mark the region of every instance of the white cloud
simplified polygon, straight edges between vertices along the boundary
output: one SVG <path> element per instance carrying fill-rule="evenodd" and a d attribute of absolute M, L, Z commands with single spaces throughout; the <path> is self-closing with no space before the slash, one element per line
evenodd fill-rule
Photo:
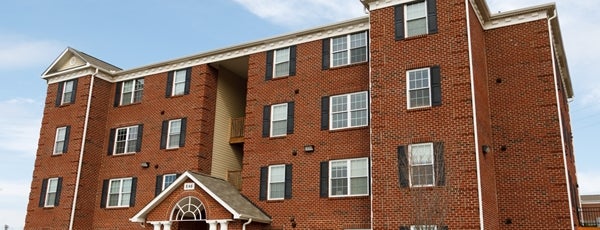
<path fill-rule="evenodd" d="M 39 40 L 30 38 L 22 35 L 10 34 L 3 34 L 0 37 L 0 70 L 6 70 L 23 69 L 48 64 L 48 60 L 53 60 L 56 56 L 65 46 L 59 42 L 48 40 Z"/>
<path fill-rule="evenodd" d="M 596 194 L 600 194 L 600 177 L 597 175 L 600 175 L 600 171 L 586 171 L 584 172 L 578 172 L 577 175 L 577 179 L 578 181 L 580 194 L 585 195 Z"/>
<path fill-rule="evenodd" d="M 292 28 L 316 26 L 353 18 L 365 15 L 361 3 L 357 0 L 350 3 L 349 0 L 288 0 L 284 1 L 278 0 L 233 0 L 242 5 L 254 14 L 275 24 Z"/>
<path fill-rule="evenodd" d="M 19 98 L 15 98 L 4 101 L 0 101 L 0 124 L 0 152 L 12 152 L 17 153 L 17 156 L 35 156 L 37 146 L 37 142 L 41 123 L 41 112 L 43 109 L 42 104 L 31 99 Z"/>
<path fill-rule="evenodd" d="M 18 181 L 19 182 L 7 181 L 2 180 L 0 183 L 0 224 L 4 225 L 5 224 L 9 225 L 10 229 L 23 229 L 23 225 L 25 221 L 25 218 L 29 193 L 29 188 L 30 182 Z"/>

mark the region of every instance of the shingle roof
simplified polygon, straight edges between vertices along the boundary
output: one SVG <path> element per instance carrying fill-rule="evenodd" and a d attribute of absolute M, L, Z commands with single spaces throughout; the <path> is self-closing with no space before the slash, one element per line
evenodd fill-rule
<path fill-rule="evenodd" d="M 76 55 L 78 56 L 86 62 L 93 66 L 94 66 L 110 71 L 118 71 L 122 70 L 122 69 L 111 64 L 103 61 L 88 54 L 75 49 L 71 47 L 66 48 L 71 51 Z"/>

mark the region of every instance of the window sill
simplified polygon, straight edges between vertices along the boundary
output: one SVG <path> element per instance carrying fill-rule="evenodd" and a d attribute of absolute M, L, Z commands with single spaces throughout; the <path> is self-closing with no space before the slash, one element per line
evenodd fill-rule
<path fill-rule="evenodd" d="M 274 136 L 266 137 L 270 140 L 283 139 L 284 139 L 288 136 L 286 135 L 282 135 L 284 136 Z"/>
<path fill-rule="evenodd" d="M 132 106 L 135 105 L 141 104 L 141 100 L 140 102 L 136 102 L 128 104 L 122 105 L 122 104 L 117 107 L 117 108 L 126 107 Z"/>
<path fill-rule="evenodd" d="M 168 148 L 162 149 L 168 152 L 171 151 L 176 151 L 180 149 L 181 149 L 181 147 L 178 147 L 174 148 Z"/>
<path fill-rule="evenodd" d="M 184 96 L 188 94 L 182 94 L 180 95 L 172 95 L 167 98 L 179 98 Z"/>
<path fill-rule="evenodd" d="M 412 112 L 421 111 L 432 110 L 433 107 L 432 106 L 429 106 L 425 107 L 421 107 L 411 108 L 407 108 L 407 112 Z"/>
<path fill-rule="evenodd" d="M 366 199 L 370 197 L 370 195 L 349 195 L 347 196 L 330 196 L 326 198 L 330 200 L 348 199 Z"/>
<path fill-rule="evenodd" d="M 63 155 L 66 153 L 54 153 L 50 155 L 52 156 L 50 157 L 58 157 Z"/>
<path fill-rule="evenodd" d="M 357 66 L 364 65 L 369 63 L 368 59 L 367 61 L 360 62 L 349 64 L 337 66 L 330 66 L 328 70 L 334 70 L 348 68 Z"/>
<path fill-rule="evenodd" d="M 65 103 L 63 104 L 62 104 L 56 107 L 59 107 L 57 108 L 67 107 L 75 103 Z"/>
<path fill-rule="evenodd" d="M 415 35 L 408 37 L 403 38 L 405 39 L 397 40 L 400 41 L 408 41 L 422 38 L 426 37 L 430 35 L 429 33 L 424 33 L 426 34 Z"/>
<path fill-rule="evenodd" d="M 114 157 L 120 157 L 131 156 L 136 154 L 136 152 L 132 152 L 134 153 L 124 153 L 114 154 L 114 153 L 111 155 L 109 156 Z"/>
<path fill-rule="evenodd" d="M 268 200 L 267 198 L 266 202 L 269 203 L 282 203 L 286 200 L 284 199 L 278 199 Z"/>
<path fill-rule="evenodd" d="M 273 75 L 272 79 L 269 79 L 273 81 L 274 81 L 286 79 L 292 77 L 289 75 L 285 75 L 287 76 L 274 77 Z"/>
<path fill-rule="evenodd" d="M 352 127 L 346 128 L 342 128 L 333 130 L 329 129 L 331 130 L 327 130 L 331 133 L 341 132 L 350 131 L 365 129 L 368 129 L 369 127 L 367 124 L 366 126 Z"/>
<path fill-rule="evenodd" d="M 111 210 L 116 210 L 127 209 L 131 207 L 129 206 L 125 206 L 109 207 L 108 206 L 104 209 Z"/>

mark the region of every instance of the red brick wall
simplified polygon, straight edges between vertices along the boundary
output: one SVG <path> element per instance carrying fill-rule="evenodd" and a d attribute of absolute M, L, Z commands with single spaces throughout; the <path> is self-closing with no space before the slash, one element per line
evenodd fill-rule
<path fill-rule="evenodd" d="M 493 146 L 490 101 L 489 87 L 495 83 L 489 81 L 486 53 L 485 33 L 470 3 L 469 5 L 470 27 L 472 51 L 472 62 L 474 81 L 476 112 L 477 129 L 480 166 L 483 214 L 485 229 L 499 229 L 497 195 L 495 171 L 495 164 L 493 155 L 497 153 L 497 147 Z M 491 151 L 487 153 L 483 152 L 482 147 L 485 145 L 490 146 Z"/>
<path fill-rule="evenodd" d="M 502 83 L 490 83 L 490 88 L 494 146 L 505 147 L 505 151 L 500 150 L 495 154 L 500 224 L 503 229 L 539 229 L 540 227 L 558 229 L 571 229 L 569 203 L 559 128 L 559 121 L 555 91 L 548 28 L 546 19 L 487 31 L 486 38 L 489 82 L 495 82 L 499 78 Z M 506 224 L 510 218 L 511 224 Z"/>
<path fill-rule="evenodd" d="M 363 63 L 326 70 L 321 69 L 321 56 L 322 44 L 320 40 L 297 45 L 297 75 L 290 77 L 265 81 L 266 52 L 250 55 L 249 61 L 245 135 L 243 169 L 242 193 L 272 217 L 273 221 L 271 226 L 291 228 L 290 218 L 294 216 L 298 229 L 340 229 L 349 224 L 370 224 L 370 200 L 368 196 L 345 198 L 320 198 L 319 187 L 320 162 L 338 159 L 369 157 L 369 132 L 368 127 L 330 131 L 320 129 L 321 97 L 368 90 L 368 63 Z M 260 168 L 275 164 L 293 164 L 292 198 L 281 201 L 259 201 L 259 190 Z M 262 106 L 295 101 L 294 126 L 294 133 L 284 137 L 262 138 Z M 303 145 L 315 145 L 314 153 L 304 153 Z M 294 150 L 298 151 L 296 157 L 292 154 Z"/>
<path fill-rule="evenodd" d="M 400 226 L 409 226 L 418 222 L 428 222 L 430 218 L 417 215 L 430 215 L 437 212 L 442 219 L 429 224 L 445 224 L 451 229 L 472 229 L 479 228 L 479 214 L 474 137 L 469 70 L 469 62 L 466 26 L 466 17 L 464 1 L 440 1 L 437 5 L 438 33 L 395 41 L 394 34 L 394 11 L 392 7 L 371 11 L 372 101 L 373 187 L 373 219 L 374 229 L 396 229 Z M 423 188 L 399 188 L 397 147 L 421 142 L 444 142 L 444 151 L 446 186 Z M 422 109 L 407 109 L 406 86 L 406 70 L 439 65 L 441 69 L 441 80 L 442 106 Z"/>

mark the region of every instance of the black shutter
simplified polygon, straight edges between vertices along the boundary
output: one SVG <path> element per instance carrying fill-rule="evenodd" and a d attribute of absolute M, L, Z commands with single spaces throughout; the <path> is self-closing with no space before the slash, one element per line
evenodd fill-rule
<path fill-rule="evenodd" d="M 121 95 L 122 88 L 123 82 L 120 82 L 116 84 L 115 94 L 114 103 L 113 107 L 118 107 L 120 105 Z M 134 94 L 132 91 L 132 96 L 133 98 Z M 135 88 L 135 84 L 133 87 Z"/>
<path fill-rule="evenodd" d="M 268 167 L 261 167 L 260 170 L 260 183 L 259 196 L 259 200 L 265 200 L 267 199 L 267 195 L 268 177 Z"/>
<path fill-rule="evenodd" d="M 404 4 L 400 5 L 395 6 L 395 15 L 394 19 L 395 23 L 395 40 L 402 40 L 405 38 L 405 34 L 404 15 Z"/>
<path fill-rule="evenodd" d="M 434 164 L 435 180 L 436 178 L 435 185 L 438 186 L 444 186 L 445 184 L 445 174 L 444 153 L 444 146 L 443 142 L 435 142 L 434 145 L 433 149 L 434 153 Z"/>
<path fill-rule="evenodd" d="M 284 198 L 287 199 L 291 199 L 292 197 L 292 166 L 290 163 L 289 165 L 285 165 L 285 181 Z"/>
<path fill-rule="evenodd" d="M 438 32 L 437 19 L 437 15 L 436 0 L 427 0 L 427 14 L 428 28 L 428 32 L 429 34 L 433 34 Z"/>
<path fill-rule="evenodd" d="M 69 103 L 74 103 L 75 101 L 76 96 L 77 88 L 78 79 L 71 80 L 73 81 L 72 95 L 71 99 Z"/>
<path fill-rule="evenodd" d="M 321 130 L 328 130 L 329 126 L 329 97 L 327 96 L 321 98 Z"/>
<path fill-rule="evenodd" d="M 58 107 L 62 104 L 62 98 L 63 92 L 64 82 L 59 82 L 58 84 L 57 95 L 55 103 L 55 106 Z"/>
<path fill-rule="evenodd" d="M 322 70 L 324 70 L 329 69 L 330 65 L 330 39 L 328 38 L 322 40 Z"/>
<path fill-rule="evenodd" d="M 320 165 L 320 197 L 324 198 L 328 197 L 329 193 L 328 189 L 329 175 L 329 170 L 328 172 L 329 166 L 329 162 L 325 161 L 327 162 L 321 162 Z"/>
<path fill-rule="evenodd" d="M 55 207 L 59 205 L 60 201 L 60 197 L 62 189 L 62 177 L 58 177 L 57 182 L 57 186 L 56 190 L 55 199 L 54 205 Z"/>
<path fill-rule="evenodd" d="M 181 121 L 180 132 L 179 147 L 183 147 L 185 146 L 185 142 L 187 126 L 187 118 L 182 118 Z"/>
<path fill-rule="evenodd" d="M 137 187 L 137 178 L 135 177 L 133 177 L 132 180 L 130 195 L 130 200 L 129 207 L 133 207 L 135 206 L 135 202 Z"/>
<path fill-rule="evenodd" d="M 192 73 L 192 69 L 190 66 L 187 70 L 186 68 L 186 77 L 184 89 L 184 95 L 188 95 L 190 93 L 191 79 Z"/>
<path fill-rule="evenodd" d="M 166 87 L 165 96 L 167 98 L 171 97 L 172 93 L 173 85 L 174 71 L 170 71 L 169 73 L 168 71 Z"/>
<path fill-rule="evenodd" d="M 448 226 L 442 226 L 438 228 L 441 230 L 448 230 Z"/>
<path fill-rule="evenodd" d="M 102 190 L 101 192 L 101 196 L 100 207 L 102 208 L 106 208 L 107 197 L 108 193 L 109 180 L 103 180 Z"/>
<path fill-rule="evenodd" d="M 138 126 L 137 140 L 136 147 L 136 152 L 140 152 L 141 151 L 143 135 L 143 124 L 141 124 L 139 125 Z"/>
<path fill-rule="evenodd" d="M 441 91 L 441 79 L 440 66 L 434 66 L 430 68 L 431 74 L 431 82 L 432 102 L 432 106 L 439 106 L 442 104 Z"/>
<path fill-rule="evenodd" d="M 409 170 L 408 160 L 405 148 L 405 146 L 399 146 L 397 147 L 398 163 L 398 171 L 399 181 L 400 187 L 404 188 L 409 187 L 409 177 L 408 168 Z"/>
<path fill-rule="evenodd" d="M 169 122 L 170 121 L 166 120 L 162 122 L 161 139 L 160 145 L 160 149 L 166 149 L 167 143 L 168 132 L 169 126 Z"/>
<path fill-rule="evenodd" d="M 289 76 L 295 76 L 296 74 L 296 46 L 291 46 L 290 49 L 289 72 Z"/>
<path fill-rule="evenodd" d="M 162 191 L 163 175 L 158 175 L 156 176 L 155 193 L 155 197 L 159 195 Z"/>
<path fill-rule="evenodd" d="M 287 134 L 292 134 L 294 131 L 294 106 L 295 108 L 294 102 L 289 102 L 287 105 Z"/>
<path fill-rule="evenodd" d="M 267 81 L 272 79 L 273 75 L 274 54 L 274 53 L 273 49 L 269 51 L 267 51 L 266 56 L 266 61 L 265 76 L 265 80 Z"/>
<path fill-rule="evenodd" d="M 70 126 L 66 126 L 65 131 L 65 137 L 63 146 L 62 153 L 66 153 L 68 150 L 69 141 L 70 133 L 70 128 L 71 128 Z"/>
<path fill-rule="evenodd" d="M 410 230 L 410 227 L 408 226 L 401 226 L 400 225 L 399 230 Z"/>
<path fill-rule="evenodd" d="M 48 179 L 43 179 L 42 182 L 41 192 L 40 194 L 39 207 L 43 207 L 45 206 L 45 202 L 47 187 Z"/>
<path fill-rule="evenodd" d="M 270 112 L 271 107 L 268 105 L 263 107 L 263 125 L 262 136 L 265 137 L 269 137 L 270 135 Z"/>
<path fill-rule="evenodd" d="M 114 151 L 114 145 L 116 129 L 115 128 L 111 128 L 113 129 L 110 129 L 109 138 L 108 149 L 107 151 L 108 155 L 112 155 Z"/>

